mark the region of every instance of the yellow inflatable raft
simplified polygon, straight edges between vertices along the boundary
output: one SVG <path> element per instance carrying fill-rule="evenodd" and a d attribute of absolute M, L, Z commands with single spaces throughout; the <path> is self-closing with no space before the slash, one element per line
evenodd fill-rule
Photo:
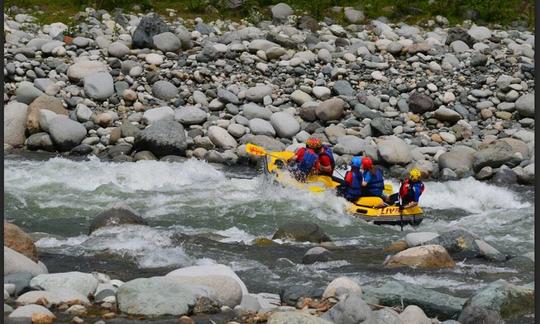
<path fill-rule="evenodd" d="M 285 161 L 289 160 L 295 153 L 286 151 L 267 153 L 263 148 L 254 145 L 248 144 L 246 151 L 251 154 L 264 156 L 265 166 L 263 171 L 279 183 L 285 185 L 308 190 L 315 193 L 319 193 L 329 190 L 334 190 L 340 184 L 328 176 L 316 175 L 307 176 L 306 182 L 299 182 L 288 172 L 285 166 Z M 396 205 L 386 206 L 380 197 L 361 197 L 354 203 L 351 202 L 347 210 L 351 215 L 376 224 L 405 225 L 419 225 L 423 219 L 423 210 L 418 206 L 401 210 Z M 385 194 L 389 195 L 393 192 L 391 184 L 385 184 Z"/>

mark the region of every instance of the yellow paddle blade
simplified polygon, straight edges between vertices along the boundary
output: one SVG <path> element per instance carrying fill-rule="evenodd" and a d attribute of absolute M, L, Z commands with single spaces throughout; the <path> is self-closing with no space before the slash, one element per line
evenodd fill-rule
<path fill-rule="evenodd" d="M 246 152 L 253 155 L 259 156 L 263 156 L 267 155 L 267 154 L 266 150 L 262 147 L 249 143 L 246 146 Z"/>
<path fill-rule="evenodd" d="M 383 190 L 386 195 L 391 195 L 393 192 L 393 188 L 392 184 L 388 183 L 387 182 L 384 186 L 384 190 Z"/>
<path fill-rule="evenodd" d="M 309 186 L 308 189 L 310 191 L 316 193 L 324 192 L 325 190 L 325 189 L 319 186 Z"/>

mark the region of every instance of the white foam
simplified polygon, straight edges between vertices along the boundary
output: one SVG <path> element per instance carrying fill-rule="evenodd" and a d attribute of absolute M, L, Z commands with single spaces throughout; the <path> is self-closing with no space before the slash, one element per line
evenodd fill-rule
<path fill-rule="evenodd" d="M 421 206 L 436 209 L 461 209 L 473 213 L 479 213 L 484 211 L 500 209 L 518 209 L 530 207 L 530 203 L 526 202 L 520 198 L 518 194 L 507 188 L 497 186 L 483 182 L 477 180 L 471 177 L 457 181 L 439 182 L 425 182 L 425 190 L 420 199 Z"/>
<path fill-rule="evenodd" d="M 398 272 L 391 277 L 394 279 L 412 284 L 419 285 L 425 288 L 431 289 L 432 288 L 439 288 L 443 287 L 448 289 L 452 291 L 459 290 L 474 290 L 479 289 L 487 285 L 479 280 L 470 278 L 466 278 L 471 282 L 464 282 L 444 277 L 439 274 L 435 277 L 430 275 L 424 274 L 420 274 L 412 276 Z"/>
<path fill-rule="evenodd" d="M 247 232 L 235 226 L 224 230 L 216 231 L 215 234 L 226 236 L 227 237 L 219 241 L 225 243 L 237 242 L 241 242 L 247 244 L 251 243 L 256 237 L 255 235 L 250 234 Z"/>
<path fill-rule="evenodd" d="M 108 227 L 99 229 L 88 236 L 84 235 L 63 239 L 51 238 L 42 238 L 35 243 L 41 249 L 48 249 L 76 255 L 94 255 L 100 253 L 110 253 L 115 254 L 121 257 L 134 260 L 140 268 L 150 268 L 170 266 L 187 266 L 193 264 L 193 260 L 186 254 L 181 246 L 175 245 L 171 238 L 174 233 L 173 231 L 151 228 L 146 226 L 130 225 Z"/>
<path fill-rule="evenodd" d="M 166 163 L 155 161 L 140 161 L 133 163 L 122 163 L 102 162 L 95 156 L 86 161 L 74 161 L 62 158 L 55 158 L 45 161 L 22 161 L 6 160 L 5 165 L 5 182 L 8 190 L 13 187 L 27 189 L 47 185 L 61 185 L 72 190 L 87 192 L 94 191 L 102 186 L 114 186 L 119 190 L 125 192 L 133 192 L 139 190 L 164 192 L 181 190 L 183 186 L 200 184 L 200 188 L 212 186 L 226 179 L 222 172 L 218 171 L 207 163 L 193 159 L 189 159 L 184 162 Z"/>

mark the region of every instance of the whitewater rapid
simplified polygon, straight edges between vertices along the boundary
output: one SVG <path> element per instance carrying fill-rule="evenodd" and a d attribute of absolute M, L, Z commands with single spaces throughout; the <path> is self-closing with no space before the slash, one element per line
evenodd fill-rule
<path fill-rule="evenodd" d="M 477 274 L 515 276 L 516 269 L 492 265 L 463 263 L 448 273 L 413 275 L 409 273 L 373 273 L 355 268 L 369 260 L 339 260 L 315 265 L 289 264 L 283 261 L 267 264 L 265 259 L 228 251 L 230 246 L 252 245 L 255 238 L 271 238 L 278 225 L 290 220 L 303 220 L 317 223 L 339 246 L 357 246 L 363 249 L 380 250 L 410 231 L 439 231 L 454 227 L 462 227 L 477 234 L 506 253 L 521 254 L 534 250 L 534 209 L 531 194 L 535 188 L 521 190 L 493 185 L 470 178 L 447 182 L 425 182 L 426 190 L 420 200 L 427 217 L 417 229 L 407 226 L 404 233 L 396 226 L 376 226 L 348 216 L 345 212 L 346 202 L 329 192 L 315 195 L 309 192 L 271 184 L 255 171 L 245 169 L 243 173 L 192 159 L 181 162 L 140 161 L 135 163 L 111 163 L 92 158 L 80 162 L 56 157 L 45 161 L 9 159 L 5 159 L 5 218 L 16 222 L 39 237 L 36 244 L 41 251 L 80 257 L 113 255 L 132 262 L 140 269 L 171 268 L 210 263 L 226 263 L 254 284 L 281 285 L 299 280 L 326 281 L 340 273 L 354 277 L 360 282 L 368 282 L 376 277 L 420 282 L 429 287 L 443 287 L 449 290 L 476 289 L 486 283 Z M 88 236 L 88 227 L 92 218 L 110 204 L 119 202 L 129 205 L 148 221 L 150 226 L 129 226 L 102 228 Z M 218 242 L 215 246 L 193 246 L 174 239 L 179 234 L 191 236 L 204 235 Z M 395 179 L 389 179 L 396 191 L 399 185 Z M 260 283 L 260 278 L 271 278 Z M 297 243 L 301 248 L 307 244 Z"/>

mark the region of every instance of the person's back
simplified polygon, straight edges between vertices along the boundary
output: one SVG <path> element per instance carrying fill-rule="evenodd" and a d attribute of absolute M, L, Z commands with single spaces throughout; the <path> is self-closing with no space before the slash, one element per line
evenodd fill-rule
<path fill-rule="evenodd" d="M 362 190 L 362 174 L 360 170 L 360 157 L 353 157 L 351 164 L 351 170 L 347 171 L 343 180 L 338 188 L 338 195 L 342 196 L 348 200 L 352 202 L 356 202 L 361 196 Z"/>
<path fill-rule="evenodd" d="M 332 176 L 334 171 L 335 165 L 335 161 L 332 152 L 330 148 L 326 146 L 322 146 L 322 147 L 319 154 L 318 155 L 320 165 L 319 166 L 320 174 L 330 176 Z"/>
<path fill-rule="evenodd" d="M 384 197 L 384 180 L 382 172 L 379 168 L 374 167 L 371 158 L 366 157 L 362 160 L 363 178 L 362 186 L 363 188 L 362 196 L 371 196 Z"/>

